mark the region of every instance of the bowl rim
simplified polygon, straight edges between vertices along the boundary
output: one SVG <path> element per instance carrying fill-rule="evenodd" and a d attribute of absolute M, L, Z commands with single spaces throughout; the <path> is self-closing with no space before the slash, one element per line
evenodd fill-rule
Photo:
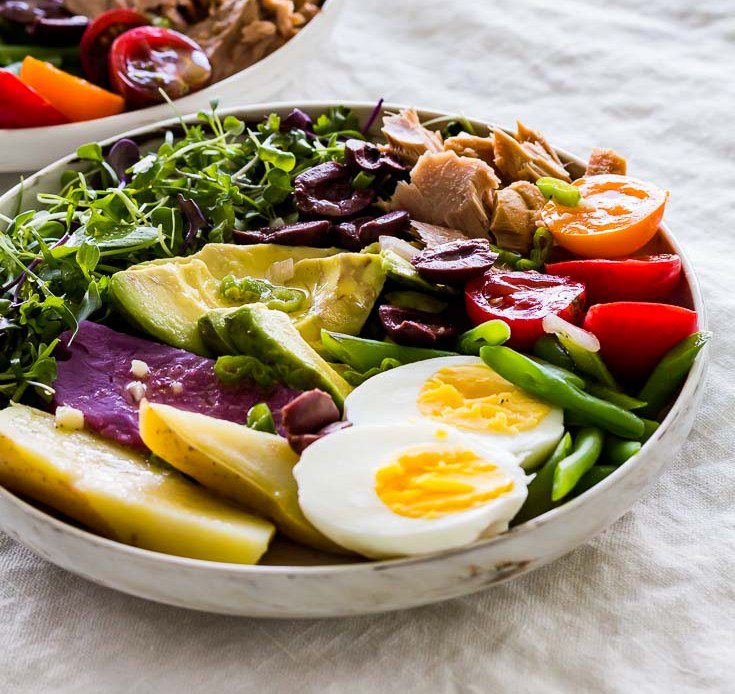
<path fill-rule="evenodd" d="M 293 44 L 300 45 L 302 36 L 305 32 L 314 33 L 308 30 L 315 26 L 321 26 L 327 13 L 331 16 L 347 0 L 323 0 L 319 13 L 312 18 L 298 33 L 275 50 L 252 64 L 218 81 L 208 85 L 199 91 L 188 94 L 172 102 L 175 106 L 182 100 L 192 96 L 206 94 L 210 89 L 225 87 L 232 84 L 247 74 L 252 74 L 257 70 L 267 68 L 277 53 Z M 162 106 L 166 102 L 149 105 L 143 108 L 135 109 L 108 116 L 81 121 L 76 121 L 48 126 L 17 128 L 0 128 L 0 135 L 25 134 L 37 133 L 41 130 L 64 136 L 67 130 L 77 128 L 82 124 L 94 124 L 118 118 L 122 121 L 126 115 L 144 112 Z M 140 127 L 155 126 L 163 121 L 156 121 Z M 216 101 L 217 95 L 212 93 L 212 99 Z M 58 163 L 60 159 L 50 165 Z"/>
<path fill-rule="evenodd" d="M 297 565 L 239 564 L 198 559 L 166 554 L 129 545 L 101 536 L 58 519 L 0 486 L 0 495 L 39 521 L 49 524 L 57 531 L 69 534 L 84 542 L 141 559 L 195 570 L 265 576 L 337 574 L 368 570 L 383 570 L 428 563 L 493 546 L 498 547 L 530 533 L 536 529 L 589 503 L 602 494 L 614 483 L 645 462 L 645 453 L 657 444 L 692 396 L 706 368 L 708 350 L 706 346 L 697 356 L 676 400 L 658 428 L 643 445 L 640 451 L 592 488 L 562 505 L 510 529 L 503 534 L 465 546 L 429 554 L 374 561 L 370 560 L 345 564 Z M 234 115 L 247 118 L 273 111 L 285 111 L 296 108 L 308 111 L 324 110 L 339 105 L 369 113 L 376 105 L 371 102 L 352 100 L 288 100 L 231 107 L 218 111 L 221 116 Z M 659 229 L 682 261 L 682 266 L 701 330 L 706 330 L 708 321 L 700 283 L 689 258 L 666 223 L 662 222 Z M 196 119 L 196 113 L 174 117 L 139 127 L 102 140 L 100 144 L 104 147 L 122 138 L 154 133 L 179 124 L 182 119 L 187 123 Z M 0 197 L 0 204 L 24 192 L 24 188 L 57 169 L 61 169 L 77 160 L 76 154 L 71 154 L 48 165 L 17 184 Z M 414 106 L 421 118 L 454 117 L 459 114 L 427 107 Z M 462 115 L 473 124 L 493 129 L 512 130 L 485 119 Z M 584 167 L 585 161 L 563 149 L 554 147 L 555 151 L 567 161 Z M 403 104 L 388 102 L 382 104 L 382 113 L 408 108 Z"/>

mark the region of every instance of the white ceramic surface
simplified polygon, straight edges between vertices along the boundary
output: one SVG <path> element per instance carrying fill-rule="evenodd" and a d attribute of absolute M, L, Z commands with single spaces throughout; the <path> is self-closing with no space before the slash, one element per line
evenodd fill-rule
<path fill-rule="evenodd" d="M 592 490 L 556 509 L 515 528 L 501 536 L 461 549 L 412 559 L 325 565 L 325 558 L 282 545 L 268 555 L 268 565 L 246 566 L 178 558 L 127 546 L 97 536 L 63 522 L 0 488 L 0 527 L 42 557 L 87 579 L 134 595 L 174 605 L 225 614 L 270 617 L 317 617 L 350 615 L 406 608 L 448 599 L 490 587 L 548 563 L 597 535 L 627 511 L 673 458 L 689 432 L 703 389 L 706 349 L 699 356 L 677 400 L 661 426 L 637 454 Z M 689 261 L 665 225 L 661 230 L 673 250 L 682 256 L 687 286 L 683 300 L 698 312 L 702 328 L 706 322 L 701 292 Z M 69 156 L 29 178 L 25 184 L 25 208 L 35 192 L 54 190 L 61 172 L 74 158 Z M 294 105 L 312 114 L 321 112 L 331 104 L 329 103 L 264 104 L 227 111 L 250 120 L 272 111 L 287 113 Z M 18 186 L 0 198 L 0 212 L 12 213 L 20 190 Z M 350 104 L 364 120 L 371 111 L 372 104 Z M 573 170 L 583 162 L 562 151 L 558 152 Z M 126 133 L 138 135 L 158 130 L 161 125 Z M 422 110 L 423 120 L 440 114 Z M 487 127 L 480 122 L 471 121 L 479 131 Z M 389 105 L 385 109 L 394 110 L 399 106 Z"/>
<path fill-rule="evenodd" d="M 345 4 L 345 0 L 326 0 L 320 13 L 309 22 L 295 37 L 273 53 L 251 66 L 200 91 L 177 100 L 175 104 L 176 113 L 186 114 L 209 108 L 212 100 L 217 99 L 222 108 L 264 100 L 289 83 L 294 67 L 307 60 L 326 43 L 338 16 Z M 44 128 L 0 129 L 0 173 L 35 171 L 75 150 L 79 145 L 108 138 L 121 132 L 160 121 L 172 115 L 172 107 L 167 103 L 99 119 Z"/>

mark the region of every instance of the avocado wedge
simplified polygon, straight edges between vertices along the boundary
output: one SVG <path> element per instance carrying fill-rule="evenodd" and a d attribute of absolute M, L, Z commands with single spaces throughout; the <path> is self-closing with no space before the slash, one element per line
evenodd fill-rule
<path fill-rule="evenodd" d="M 280 382 L 293 388 L 304 390 L 318 388 L 330 394 L 341 409 L 345 396 L 351 392 L 351 387 L 303 338 L 285 313 L 256 303 L 242 306 L 234 309 L 214 310 L 204 315 L 198 323 L 211 349 L 234 346 L 234 353 L 258 360 L 275 371 Z"/>
<path fill-rule="evenodd" d="M 227 299 L 220 291 L 224 277 L 266 279 L 276 284 L 302 289 L 308 293 L 306 299 L 298 311 L 288 314 L 298 330 L 315 349 L 321 349 L 320 332 L 322 328 L 349 334 L 357 334 L 366 320 L 383 286 L 385 273 L 379 256 L 371 254 L 343 253 L 338 250 L 259 244 L 248 246 L 228 244 L 209 244 L 192 256 L 150 261 L 117 273 L 111 278 L 111 295 L 118 309 L 136 327 L 165 343 L 205 356 L 211 354 L 197 324 L 199 318 L 210 310 L 236 307 L 237 303 Z M 287 279 L 279 280 L 273 277 L 278 263 L 293 264 Z"/>

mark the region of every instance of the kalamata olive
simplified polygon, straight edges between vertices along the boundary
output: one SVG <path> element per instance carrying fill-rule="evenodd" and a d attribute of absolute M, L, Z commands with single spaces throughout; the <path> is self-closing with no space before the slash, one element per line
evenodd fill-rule
<path fill-rule="evenodd" d="M 360 232 L 361 227 L 375 218 L 369 216 L 362 216 L 357 218 L 339 223 L 333 227 L 333 232 L 336 238 L 336 244 L 340 247 L 352 251 L 359 251 L 367 245 L 362 239 Z"/>
<path fill-rule="evenodd" d="M 137 144 L 133 140 L 126 138 L 122 138 L 113 144 L 109 152 L 106 157 L 107 162 L 116 174 L 121 185 L 127 184 L 130 179 L 131 174 L 126 171 L 140 160 L 140 150 Z"/>
<path fill-rule="evenodd" d="M 302 245 L 307 246 L 322 246 L 329 245 L 330 241 L 331 222 L 327 220 L 300 222 L 284 226 L 243 231 L 237 230 L 233 232 L 235 242 L 242 244 L 269 243 L 294 246 Z"/>
<path fill-rule="evenodd" d="M 410 217 L 409 213 L 403 210 L 395 210 L 365 223 L 360 228 L 360 234 L 366 246 L 378 240 L 380 236 L 391 236 L 402 237 L 406 235 L 408 231 L 410 223 Z"/>
<path fill-rule="evenodd" d="M 377 218 L 366 216 L 346 221 L 334 226 L 334 230 L 337 237 L 337 245 L 348 250 L 358 251 L 379 240 L 379 236 L 391 236 L 404 237 L 409 229 L 410 217 L 407 212 L 399 210 L 390 212 Z"/>
<path fill-rule="evenodd" d="M 315 166 L 296 177 L 294 187 L 296 205 L 301 212 L 329 217 L 346 217 L 357 213 L 371 204 L 375 193 L 369 189 L 354 190 L 351 185 L 351 179 L 347 167 L 334 161 Z"/>
<path fill-rule="evenodd" d="M 454 336 L 459 332 L 459 328 L 450 322 L 435 314 L 417 310 L 388 305 L 381 305 L 378 314 L 382 325 L 388 335 L 397 343 L 403 345 L 433 347 Z"/>
<path fill-rule="evenodd" d="M 281 411 L 283 428 L 289 436 L 293 435 L 314 434 L 328 425 L 340 420 L 340 412 L 331 397 L 326 393 L 318 389 L 313 389 L 302 393 L 284 406 Z"/>
<path fill-rule="evenodd" d="M 345 421 L 336 421 L 324 427 L 317 432 L 312 434 L 288 435 L 287 437 L 290 447 L 299 455 L 310 445 L 321 438 L 342 429 L 352 426 L 351 422 Z"/>
<path fill-rule="evenodd" d="M 28 27 L 28 33 L 35 41 L 48 46 L 65 46 L 79 43 L 85 31 L 89 25 L 89 19 L 81 14 L 68 17 L 43 17 Z"/>
<path fill-rule="evenodd" d="M 187 229 L 184 234 L 183 242 L 179 252 L 183 252 L 191 245 L 199 231 L 207 228 L 209 224 L 197 203 L 193 200 L 185 197 L 180 192 L 177 197 L 180 209 L 184 218 L 187 223 Z"/>
<path fill-rule="evenodd" d="M 459 284 L 464 283 L 488 270 L 498 258 L 498 254 L 492 251 L 487 240 L 483 239 L 468 239 L 449 242 L 426 249 L 417 254 L 411 261 L 414 266 L 421 275 L 430 281 L 448 284 Z"/>
<path fill-rule="evenodd" d="M 313 121 L 310 116 L 300 109 L 295 108 L 281 120 L 280 125 L 281 130 L 287 131 L 295 129 L 299 129 L 309 133 L 313 132 Z"/>
<path fill-rule="evenodd" d="M 26 25 L 35 22 L 38 16 L 37 10 L 27 2 L 20 0 L 9 0 L 6 2 L 0 2 L 0 18 L 4 19 L 8 21 Z"/>
<path fill-rule="evenodd" d="M 348 139 L 345 144 L 345 160 L 348 165 L 359 169 L 366 172 L 375 174 L 379 172 L 390 173 L 404 173 L 408 171 L 407 167 L 389 154 L 381 152 L 379 148 L 373 143 L 357 139 Z"/>

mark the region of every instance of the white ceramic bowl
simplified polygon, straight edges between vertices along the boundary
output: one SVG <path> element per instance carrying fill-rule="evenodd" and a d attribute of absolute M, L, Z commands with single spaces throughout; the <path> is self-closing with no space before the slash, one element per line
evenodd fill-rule
<path fill-rule="evenodd" d="M 176 113 L 185 114 L 209 109 L 211 100 L 218 99 L 221 108 L 265 100 L 289 83 L 294 68 L 307 60 L 325 45 L 346 0 L 325 0 L 321 11 L 295 37 L 280 48 L 251 66 L 200 91 L 177 100 L 175 104 Z M 10 129 L 0 129 L 0 173 L 35 171 L 75 150 L 79 146 L 88 142 L 99 141 L 131 129 L 157 122 L 172 115 L 172 108 L 168 103 L 98 119 L 49 127 Z"/>
<path fill-rule="evenodd" d="M 700 354 L 668 416 L 640 452 L 594 488 L 562 506 L 513 529 L 503 535 L 461 549 L 409 559 L 329 565 L 322 556 L 282 543 L 267 554 L 267 565 L 249 566 L 201 561 L 165 555 L 120 544 L 74 527 L 0 488 L 0 526 L 13 537 L 49 561 L 97 583 L 138 596 L 178 606 L 226 614 L 271 617 L 317 617 L 350 615 L 399 609 L 440 601 L 490 587 L 546 564 L 592 538 L 625 513 L 661 473 L 666 463 L 672 460 L 690 430 L 703 389 L 706 350 Z M 699 313 L 701 326 L 705 324 L 703 299 L 690 262 L 666 226 L 661 227 L 666 244 L 682 258 L 686 282 L 682 300 Z M 60 172 L 74 159 L 70 155 L 25 181 L 25 207 L 35 192 L 55 190 Z M 265 104 L 228 110 L 251 121 L 274 110 L 285 115 L 294 105 L 313 114 L 323 112 L 331 103 Z M 0 211 L 9 214 L 15 209 L 20 190 L 18 186 L 0 198 Z M 372 104 L 350 103 L 364 122 L 372 108 Z M 172 121 L 128 133 L 139 136 L 176 123 Z M 560 150 L 559 155 L 579 171 L 582 161 Z M 437 117 L 437 112 L 421 111 L 422 119 Z M 477 130 L 487 129 L 481 122 L 472 121 Z"/>

